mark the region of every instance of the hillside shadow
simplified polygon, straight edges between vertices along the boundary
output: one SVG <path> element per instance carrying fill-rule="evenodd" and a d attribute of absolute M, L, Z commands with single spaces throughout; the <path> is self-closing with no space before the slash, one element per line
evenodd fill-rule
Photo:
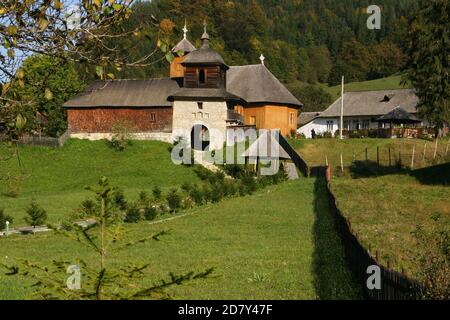
<path fill-rule="evenodd" d="M 319 299 L 327 300 L 346 299 L 361 299 L 362 295 L 362 291 L 349 269 L 346 261 L 344 249 L 336 227 L 335 220 L 330 210 L 326 195 L 326 183 L 324 177 L 317 177 L 315 181 L 314 190 L 314 208 L 315 220 L 313 234 L 314 232 L 314 246 L 313 265 L 314 281 L 316 292 Z"/>
<path fill-rule="evenodd" d="M 355 161 L 350 167 L 350 174 L 353 179 L 376 177 L 398 174 L 408 175 L 415 178 L 419 182 L 424 185 L 439 185 L 446 186 L 450 185 L 450 163 L 447 163 L 433 166 L 420 169 L 412 170 L 404 168 L 398 165 L 394 166 L 387 166 L 379 165 L 375 162 L 371 161 Z"/>

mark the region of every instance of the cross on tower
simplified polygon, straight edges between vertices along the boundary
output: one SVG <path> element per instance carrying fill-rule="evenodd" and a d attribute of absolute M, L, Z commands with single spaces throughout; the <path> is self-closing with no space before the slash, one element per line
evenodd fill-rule
<path fill-rule="evenodd" d="M 265 65 L 265 61 L 264 63 L 265 59 L 265 58 L 263 54 L 261 54 L 260 58 L 262 66 L 263 65 Z"/>
<path fill-rule="evenodd" d="M 187 39 L 187 32 L 188 34 L 187 23 L 185 19 L 185 24 L 183 29 L 182 29 L 184 33 L 184 39 Z"/>

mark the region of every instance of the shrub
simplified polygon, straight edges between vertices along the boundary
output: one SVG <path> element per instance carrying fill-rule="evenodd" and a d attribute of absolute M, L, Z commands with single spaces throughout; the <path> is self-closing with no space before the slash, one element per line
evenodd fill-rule
<path fill-rule="evenodd" d="M 47 220 L 47 213 L 44 209 L 39 206 L 35 200 L 34 199 L 26 210 L 26 212 L 28 216 L 24 219 L 26 223 L 30 224 L 33 228 L 34 227 L 45 224 Z"/>
<path fill-rule="evenodd" d="M 210 192 L 210 200 L 214 203 L 220 202 L 223 199 L 224 195 L 222 185 L 223 184 L 215 183 L 211 185 Z"/>
<path fill-rule="evenodd" d="M 147 192 L 146 191 L 142 191 L 139 193 L 138 200 L 139 204 L 144 207 L 148 206 L 150 202 L 150 198 Z"/>
<path fill-rule="evenodd" d="M 138 205 L 135 203 L 131 203 L 126 210 L 126 213 L 124 221 L 127 223 L 137 223 L 142 220 L 142 212 Z"/>
<path fill-rule="evenodd" d="M 4 214 L 4 209 L 0 208 L 0 230 L 2 230 L 6 229 L 6 221 L 9 221 L 11 223 L 13 222 L 13 218 Z"/>
<path fill-rule="evenodd" d="M 257 185 L 254 176 L 247 174 L 248 175 L 243 176 L 241 180 L 242 185 L 244 193 L 244 195 L 247 194 L 251 194 L 257 190 Z"/>
<path fill-rule="evenodd" d="M 223 193 L 225 197 L 230 197 L 236 195 L 236 194 L 238 190 L 237 184 L 235 181 L 231 180 L 225 180 L 223 184 Z"/>
<path fill-rule="evenodd" d="M 234 178 L 240 178 L 244 173 L 244 167 L 240 165 L 233 164 L 231 165 L 224 165 L 224 167 L 223 168 L 226 174 Z"/>
<path fill-rule="evenodd" d="M 111 141 L 109 143 L 111 147 L 118 151 L 124 151 L 127 147 L 131 145 L 131 141 L 133 137 L 132 133 L 132 129 L 133 125 L 130 121 L 119 121 L 114 125 L 112 129 L 112 133 L 113 133 Z"/>
<path fill-rule="evenodd" d="M 188 194 L 189 194 L 191 189 L 192 189 L 192 185 L 190 183 L 186 182 L 182 184 L 181 189 Z"/>
<path fill-rule="evenodd" d="M 158 216 L 158 212 L 157 208 L 153 206 L 150 206 L 144 209 L 144 216 L 145 220 L 150 221 L 151 221 L 155 220 Z"/>
<path fill-rule="evenodd" d="M 190 189 L 189 195 L 194 202 L 197 206 L 201 206 L 203 204 L 204 200 L 204 194 L 197 185 L 194 185 L 191 190 Z"/>
<path fill-rule="evenodd" d="M 125 195 L 123 190 L 118 188 L 113 191 L 113 201 L 116 207 L 120 209 L 121 210 L 126 210 L 128 205 L 126 199 Z"/>
<path fill-rule="evenodd" d="M 194 207 L 195 206 L 195 202 L 189 197 L 187 197 L 183 199 L 182 204 L 182 208 L 185 209 L 190 209 Z"/>
<path fill-rule="evenodd" d="M 161 200 L 162 196 L 162 192 L 160 188 L 157 186 L 155 186 L 152 191 L 153 197 L 157 200 Z"/>
<path fill-rule="evenodd" d="M 169 209 L 172 213 L 176 213 L 176 211 L 180 208 L 182 204 L 182 200 L 180 195 L 177 189 L 173 188 L 174 189 L 171 189 L 166 197 L 167 202 Z"/>
<path fill-rule="evenodd" d="M 212 193 L 211 185 L 208 183 L 204 183 L 202 186 L 202 190 L 203 198 L 205 203 L 212 201 L 213 196 Z"/>
<path fill-rule="evenodd" d="M 90 199 L 89 199 L 82 201 L 81 206 L 82 216 L 92 216 L 95 214 L 97 207 L 96 209 L 96 205 L 94 201 Z"/>

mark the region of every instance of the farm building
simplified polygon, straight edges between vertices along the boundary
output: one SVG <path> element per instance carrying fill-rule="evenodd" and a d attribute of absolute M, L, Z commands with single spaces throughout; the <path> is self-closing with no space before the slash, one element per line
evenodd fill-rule
<path fill-rule="evenodd" d="M 413 89 L 399 89 L 397 90 L 389 90 L 354 92 L 348 92 L 344 94 L 344 118 L 343 127 L 345 131 L 353 131 L 365 129 L 376 129 L 389 127 L 391 124 L 378 120 L 397 109 L 402 111 L 401 113 L 403 117 L 417 119 L 417 105 L 419 101 Z M 312 130 L 317 134 L 321 134 L 328 132 L 334 135 L 340 128 L 341 104 L 341 98 L 340 98 L 323 112 L 308 112 L 300 114 L 298 121 L 298 128 L 297 133 L 305 135 L 307 138 L 311 138 Z M 427 123 L 420 121 L 413 126 L 422 126 Z"/>
<path fill-rule="evenodd" d="M 211 145 L 218 148 L 223 146 L 229 131 L 238 128 L 279 129 L 282 134 L 288 135 L 296 131 L 298 113 L 302 105 L 266 67 L 262 55 L 261 64 L 229 67 L 220 55 L 209 46 L 210 39 L 205 26 L 201 48 L 196 49 L 187 38 L 187 27 L 184 28 L 184 38 L 172 49 L 176 57 L 172 62 L 170 68 L 170 77 L 162 79 L 98 81 L 91 85 L 87 91 L 64 104 L 68 115 L 68 126 L 72 137 L 87 139 L 102 139 L 111 137 L 114 126 L 123 120 L 131 124 L 136 137 L 141 139 L 156 140 L 171 142 L 182 136 L 190 141 L 195 128 L 202 127 L 202 137 L 206 131 L 220 132 L 222 137 L 217 140 L 211 135 Z"/>

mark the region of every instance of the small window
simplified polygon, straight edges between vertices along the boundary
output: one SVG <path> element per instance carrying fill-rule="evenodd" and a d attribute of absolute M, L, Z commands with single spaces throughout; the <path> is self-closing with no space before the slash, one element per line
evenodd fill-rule
<path fill-rule="evenodd" d="M 199 84 L 205 84 L 206 82 L 206 70 L 202 69 L 200 69 L 199 72 Z"/>
<path fill-rule="evenodd" d="M 255 116 L 251 116 L 250 119 L 250 125 L 256 125 L 256 117 Z"/>
<path fill-rule="evenodd" d="M 196 119 L 196 113 L 192 113 L 193 120 L 194 119 Z"/>
<path fill-rule="evenodd" d="M 203 117 L 203 113 L 201 112 L 198 113 L 198 118 L 202 119 Z"/>
<path fill-rule="evenodd" d="M 370 121 L 368 120 L 364 120 L 362 123 L 362 128 L 365 129 L 369 129 L 370 127 Z"/>
<path fill-rule="evenodd" d="M 345 130 L 349 131 L 350 129 L 350 122 L 348 120 L 344 120 L 343 125 L 343 130 Z"/>
<path fill-rule="evenodd" d="M 152 122 L 156 122 L 157 118 L 157 116 L 155 112 L 152 112 L 150 115 L 150 121 Z"/>
<path fill-rule="evenodd" d="M 209 119 L 209 113 L 205 113 L 204 116 L 205 119 Z"/>
<path fill-rule="evenodd" d="M 199 110 L 203 110 L 203 102 L 198 102 L 198 108 Z"/>
<path fill-rule="evenodd" d="M 332 132 L 333 130 L 334 125 L 334 121 L 327 121 L 327 130 L 328 132 Z"/>
<path fill-rule="evenodd" d="M 293 126 L 294 124 L 294 117 L 295 115 L 292 111 L 290 114 L 290 118 L 289 122 L 290 120 L 290 125 Z"/>

